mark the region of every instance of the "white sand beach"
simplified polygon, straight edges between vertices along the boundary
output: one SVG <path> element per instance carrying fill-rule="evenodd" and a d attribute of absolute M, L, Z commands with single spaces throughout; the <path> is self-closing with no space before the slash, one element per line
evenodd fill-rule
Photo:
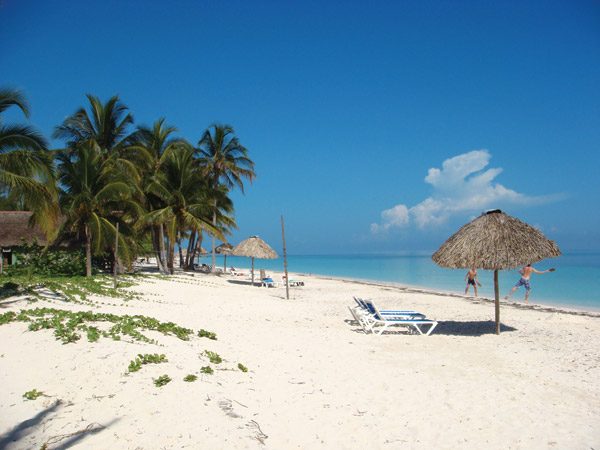
<path fill-rule="evenodd" d="M 581 449 L 600 448 L 600 317 L 596 314 L 583 314 L 505 304 L 501 306 L 502 334 L 494 335 L 492 302 L 407 290 L 397 287 L 293 274 L 306 285 L 290 289 L 291 300 L 285 300 L 285 288 L 252 288 L 242 277 L 179 274 L 170 279 L 154 277 L 142 280 L 130 289 L 143 294 L 141 298 L 125 302 L 112 298 L 94 298 L 96 307 L 53 300 L 30 303 L 11 298 L 0 301 L 0 313 L 40 307 L 145 315 L 193 329 L 216 332 L 217 341 L 194 336 L 188 342 L 156 332 L 145 332 L 159 343 L 153 344 L 103 338 L 93 343 L 84 338 L 68 345 L 56 340 L 51 330 L 28 331 L 26 323 L 14 322 L 0 326 L 0 449 L 65 449 L 313 449 Z M 420 310 L 440 323 L 430 337 L 401 333 L 380 336 L 364 334 L 347 311 L 354 295 L 374 299 L 381 308 L 400 308 Z M 128 364 L 139 354 L 166 354 L 168 363 L 144 365 L 138 372 L 127 374 Z M 225 360 L 219 364 L 210 364 L 204 350 L 216 352 Z M 46 395 L 33 400 L 25 400 L 22 394 L 35 388 Z M 152 379 L 167 373 L 173 381 L 157 388 Z M 212 375 L 200 373 L 200 368 L 209 365 L 216 370 Z M 188 373 L 199 376 L 195 382 L 182 381 Z M 237 368 L 238 362 L 249 368 L 246 374 Z"/>

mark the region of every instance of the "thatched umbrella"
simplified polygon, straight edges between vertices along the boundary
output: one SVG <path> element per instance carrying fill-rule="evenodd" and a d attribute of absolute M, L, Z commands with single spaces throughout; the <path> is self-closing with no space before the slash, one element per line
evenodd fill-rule
<path fill-rule="evenodd" d="M 512 269 L 548 258 L 560 256 L 561 252 L 555 243 L 547 238 L 538 230 L 525 223 L 498 210 L 491 210 L 462 227 L 453 235 L 433 254 L 432 258 L 435 263 L 443 267 L 468 269 L 473 267 L 494 271 L 495 307 L 496 333 L 500 333 L 498 270 L 507 269 Z"/>
<path fill-rule="evenodd" d="M 251 257 L 252 261 L 252 284 L 254 284 L 254 258 L 265 259 L 274 259 L 278 257 L 277 253 L 265 242 L 257 236 L 253 236 L 236 245 L 231 252 L 231 255 Z"/>
<path fill-rule="evenodd" d="M 233 247 L 231 244 L 227 243 L 223 243 L 215 248 L 215 252 L 218 254 L 222 254 L 224 257 L 224 264 L 223 271 L 226 272 L 226 261 L 227 255 L 231 254 Z"/>

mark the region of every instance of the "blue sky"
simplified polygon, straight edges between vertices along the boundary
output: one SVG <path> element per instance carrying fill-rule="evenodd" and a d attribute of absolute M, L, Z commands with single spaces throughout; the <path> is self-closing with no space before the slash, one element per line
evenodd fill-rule
<path fill-rule="evenodd" d="M 564 250 L 600 250 L 600 4 L 596 1 L 434 1 L 395 2 L 175 1 L 110 1 L 95 2 L 0 0 L 0 85 L 21 88 L 32 105 L 31 122 L 48 137 L 56 125 L 86 102 L 86 92 L 105 99 L 117 93 L 140 124 L 149 124 L 163 116 L 180 130 L 180 135 L 196 143 L 207 126 L 214 122 L 230 123 L 256 163 L 257 180 L 234 198 L 239 229 L 230 239 L 233 243 L 256 233 L 281 250 L 280 215 L 285 215 L 288 252 L 298 254 L 433 251 L 456 229 L 485 210 L 497 207 L 539 228 Z"/>

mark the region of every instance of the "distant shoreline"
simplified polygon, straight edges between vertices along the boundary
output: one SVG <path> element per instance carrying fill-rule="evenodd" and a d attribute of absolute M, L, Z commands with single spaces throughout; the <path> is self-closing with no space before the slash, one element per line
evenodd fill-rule
<path fill-rule="evenodd" d="M 494 298 L 480 296 L 476 298 L 472 296 L 466 296 L 454 291 L 445 291 L 428 287 L 376 280 L 347 277 L 342 277 L 313 273 L 295 272 L 289 272 L 301 276 L 305 276 L 317 278 L 324 280 L 332 280 L 383 287 L 395 288 L 405 292 L 414 293 L 422 293 L 447 297 L 452 297 L 478 301 L 483 301 L 493 303 Z M 599 318 L 600 318 L 600 309 L 580 307 L 561 304 L 551 305 L 536 302 L 527 304 L 517 301 L 507 301 L 500 297 L 500 304 L 516 308 L 533 310 L 547 312 L 553 312 Z M 283 275 L 283 271 L 269 270 L 279 276 Z M 250 268 L 242 267 L 250 272 Z"/>

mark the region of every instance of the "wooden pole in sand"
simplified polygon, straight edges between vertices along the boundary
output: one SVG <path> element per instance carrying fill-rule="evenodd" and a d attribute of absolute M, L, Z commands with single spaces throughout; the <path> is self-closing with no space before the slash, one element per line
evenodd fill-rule
<path fill-rule="evenodd" d="M 4 273 L 3 272 L 3 259 L 4 261 L 3 254 L 3 249 L 4 248 L 0 247 L 0 274 Z"/>
<path fill-rule="evenodd" d="M 285 279 L 286 287 L 286 299 L 289 300 L 289 283 L 287 267 L 287 260 L 286 245 L 284 227 L 284 219 L 282 214 L 281 216 L 282 236 L 283 246 L 284 268 Z"/>
<path fill-rule="evenodd" d="M 499 292 L 498 273 L 498 269 L 497 268 L 495 271 L 494 269 L 494 279 L 495 301 L 495 314 L 496 330 L 496 334 L 499 335 L 500 333 L 500 313 Z"/>
<path fill-rule="evenodd" d="M 119 226 L 119 222 L 117 222 L 116 227 L 115 248 L 114 260 L 113 275 L 113 284 L 115 290 L 117 287 L 117 275 L 118 253 L 118 248 Z"/>

